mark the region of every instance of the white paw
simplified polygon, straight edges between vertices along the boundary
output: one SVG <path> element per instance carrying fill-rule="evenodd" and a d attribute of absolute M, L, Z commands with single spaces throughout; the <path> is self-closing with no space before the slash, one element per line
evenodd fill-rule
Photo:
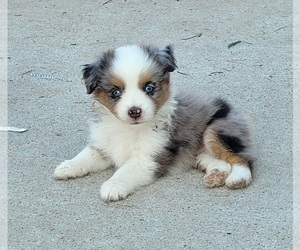
<path fill-rule="evenodd" d="M 216 187 L 223 186 L 228 175 L 226 172 L 220 171 L 218 169 L 214 169 L 204 176 L 204 184 L 208 187 L 213 188 L 211 187 Z"/>
<path fill-rule="evenodd" d="M 101 198 L 105 201 L 115 201 L 119 200 L 124 199 L 131 193 L 131 190 L 123 183 L 114 181 L 109 179 L 110 180 L 105 181 L 101 187 L 101 192 L 100 190 L 101 196 Z"/>
<path fill-rule="evenodd" d="M 251 183 L 252 178 L 250 169 L 246 166 L 237 165 L 233 165 L 231 174 L 228 177 L 225 182 L 225 185 L 229 188 L 234 189 L 238 189 L 246 187 Z"/>
<path fill-rule="evenodd" d="M 216 160 L 207 164 L 206 170 L 206 174 L 204 177 L 204 184 L 208 187 L 213 188 L 211 187 L 216 187 L 223 186 L 225 183 L 226 178 L 227 178 L 230 173 L 231 169 L 231 165 L 223 161 Z"/>
<path fill-rule="evenodd" d="M 54 178 L 57 180 L 65 180 L 67 179 L 81 177 L 87 174 L 82 167 L 76 165 L 70 161 L 69 162 L 68 160 L 63 162 L 55 169 L 54 174 Z"/>

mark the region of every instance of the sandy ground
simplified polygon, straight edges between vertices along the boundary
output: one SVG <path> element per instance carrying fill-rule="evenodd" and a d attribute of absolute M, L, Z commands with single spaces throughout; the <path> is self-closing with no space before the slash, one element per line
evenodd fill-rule
<path fill-rule="evenodd" d="M 120 1 L 81 1 L 11 0 L 9 6 L 9 125 L 29 129 L 23 133 L 9 132 L 9 164 L 8 169 L 9 195 L 9 249 L 220 249 L 292 249 L 292 59 L 292 1 L 281 0 L 185 1 Z M 88 131 L 87 120 L 92 115 L 90 102 L 81 79 L 81 65 L 92 62 L 102 51 L 129 43 L 143 43 L 160 45 L 173 44 L 179 68 L 172 76 L 172 80 L 179 90 L 183 88 L 198 92 L 211 93 L 222 96 L 246 112 L 252 118 L 258 159 L 255 165 L 253 183 L 248 189 L 232 191 L 225 188 L 209 189 L 202 184 L 203 174 L 193 170 L 182 174 L 161 179 L 156 183 L 137 192 L 123 201 L 107 204 L 100 200 L 100 185 L 111 175 L 112 171 L 63 182 L 54 181 L 52 177 L 55 167 L 63 160 L 72 157 L 86 145 Z M 31 72 L 51 74 L 56 78 L 46 79 L 31 76 Z M 228 45 L 237 41 L 242 42 L 228 49 Z"/>

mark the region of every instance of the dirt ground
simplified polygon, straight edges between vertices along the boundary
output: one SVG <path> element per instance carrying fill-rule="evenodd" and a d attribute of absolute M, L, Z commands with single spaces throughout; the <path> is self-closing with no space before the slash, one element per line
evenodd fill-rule
<path fill-rule="evenodd" d="M 293 217 L 292 208 L 292 79 L 292 1 L 280 0 L 274 1 L 260 0 L 204 1 L 190 0 L 144 1 L 124 0 L 82 1 L 10 0 L 9 5 L 9 36 L 8 47 L 9 69 L 9 125 L 28 129 L 24 133 L 9 132 L 8 198 L 8 249 L 217 249 L 292 249 Z M 202 182 L 203 174 L 195 170 L 178 175 L 164 178 L 130 196 L 126 200 L 107 204 L 100 200 L 100 186 L 113 172 L 109 171 L 69 181 L 53 181 L 53 171 L 60 162 L 77 154 L 86 144 L 88 131 L 87 120 L 92 117 L 91 104 L 81 79 L 81 65 L 93 62 L 102 51 L 129 43 L 165 45 L 173 44 L 179 68 L 172 74 L 172 82 L 180 89 L 189 89 L 194 92 L 215 94 L 225 98 L 248 114 L 253 121 L 254 137 L 258 158 L 254 166 L 254 181 L 247 189 L 233 191 L 225 188 L 207 189 Z"/>

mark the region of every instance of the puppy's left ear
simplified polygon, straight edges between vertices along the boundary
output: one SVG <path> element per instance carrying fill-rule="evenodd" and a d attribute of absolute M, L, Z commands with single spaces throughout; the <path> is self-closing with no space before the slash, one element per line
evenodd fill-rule
<path fill-rule="evenodd" d="M 165 70 L 169 72 L 173 72 L 177 67 L 176 62 L 175 56 L 174 58 L 174 53 L 173 49 L 171 45 L 167 45 L 163 50 L 159 50 L 158 53 L 158 59 L 160 63 L 164 66 L 165 66 Z"/>

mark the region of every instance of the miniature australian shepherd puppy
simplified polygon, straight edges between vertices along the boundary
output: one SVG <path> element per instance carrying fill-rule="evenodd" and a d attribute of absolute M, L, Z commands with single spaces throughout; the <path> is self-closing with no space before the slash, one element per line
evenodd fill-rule
<path fill-rule="evenodd" d="M 170 73 L 176 69 L 176 63 L 171 45 L 161 49 L 155 47 L 130 45 L 105 52 L 95 63 L 84 66 L 83 75 L 88 94 L 92 94 L 96 104 L 96 111 L 100 118 L 91 125 L 91 134 L 89 144 L 73 159 L 62 162 L 56 169 L 54 173 L 55 179 L 64 179 L 81 177 L 96 171 L 101 171 L 113 166 L 117 169 L 112 176 L 101 187 L 101 198 L 106 201 L 115 201 L 125 198 L 139 188 L 152 183 L 158 178 L 177 168 L 190 168 L 195 167 L 205 172 L 204 183 L 207 187 L 218 187 L 224 185 L 232 189 L 244 188 L 251 183 L 251 171 L 250 166 L 254 159 L 252 151 L 249 128 L 246 120 L 238 111 L 225 101 L 221 99 L 189 94 L 175 93 L 170 82 Z"/>

